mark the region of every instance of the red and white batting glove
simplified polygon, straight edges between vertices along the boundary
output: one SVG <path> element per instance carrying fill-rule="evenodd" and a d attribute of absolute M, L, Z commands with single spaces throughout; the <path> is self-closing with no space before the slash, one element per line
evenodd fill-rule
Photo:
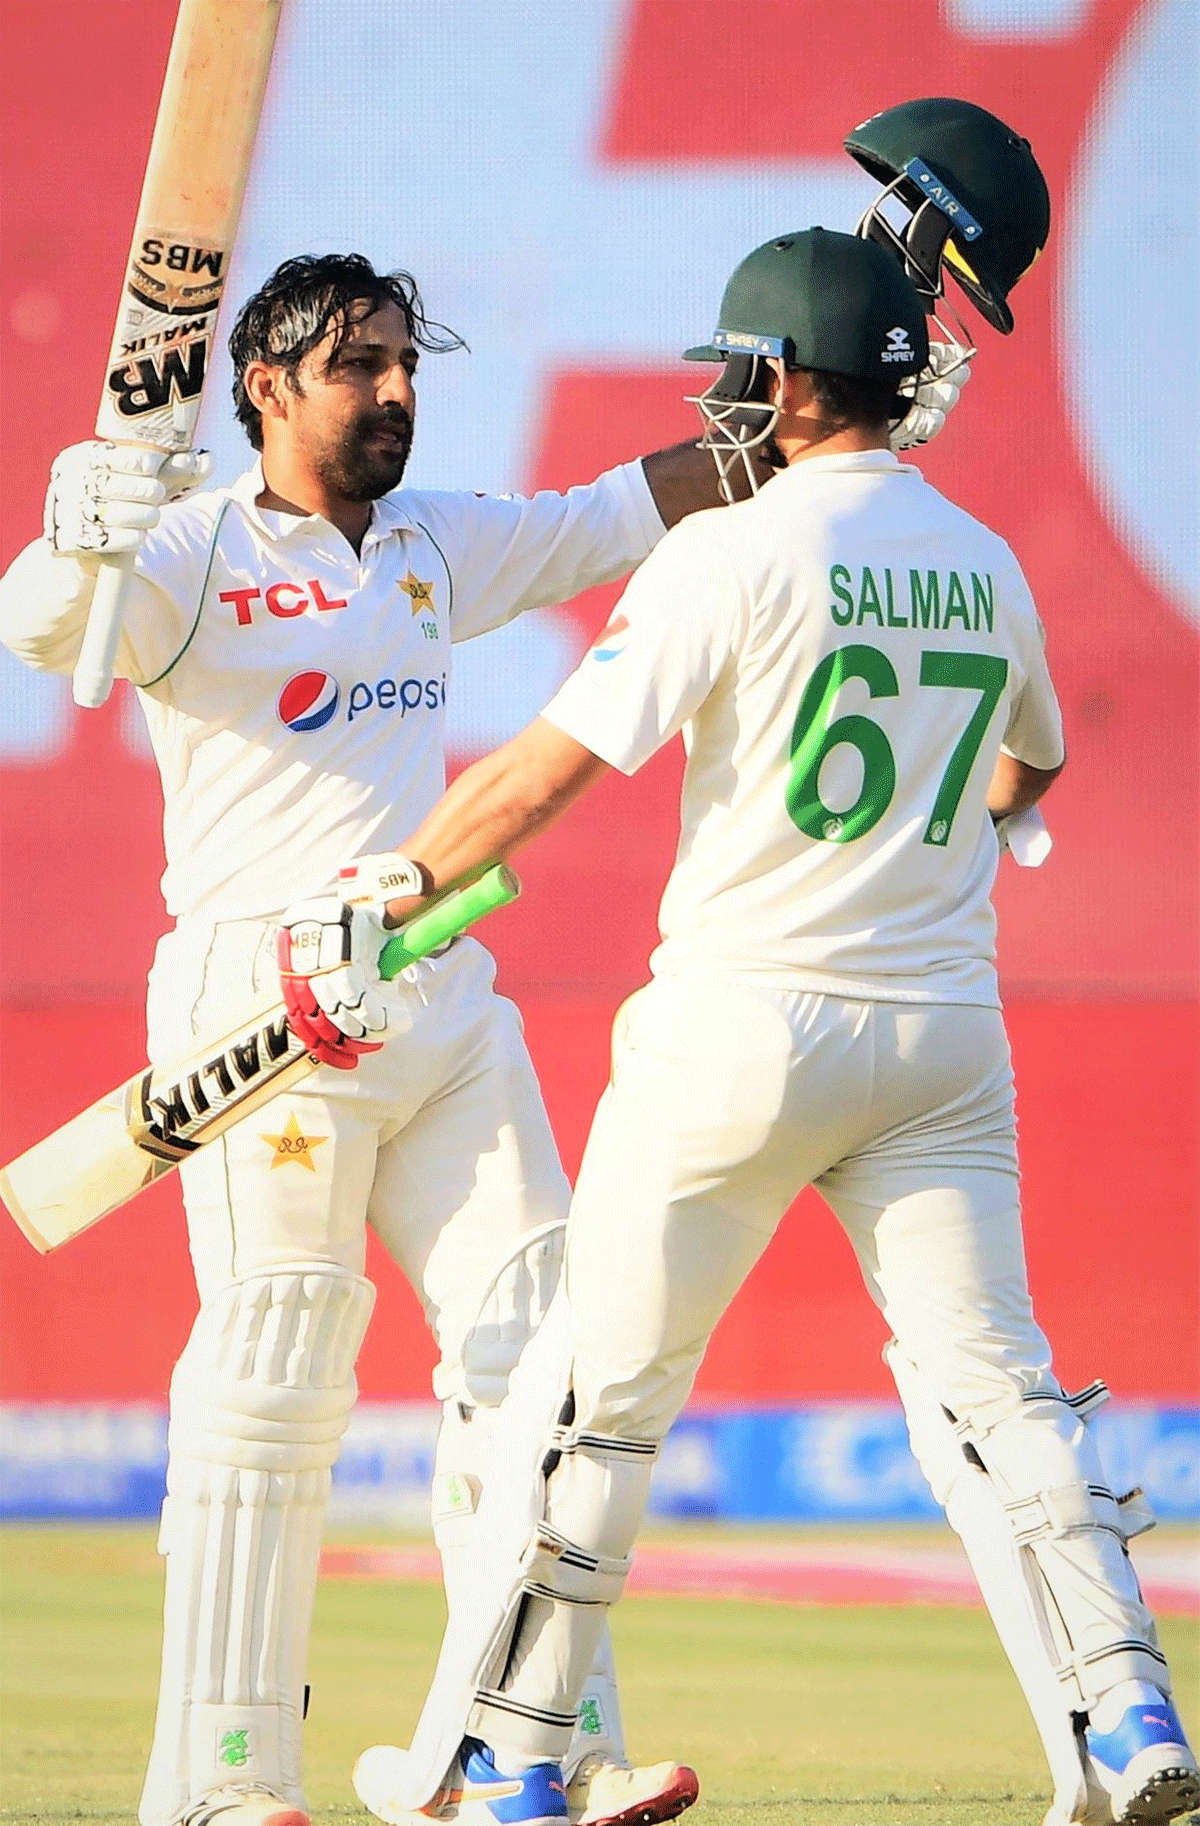
<path fill-rule="evenodd" d="M 290 1027 L 319 1062 L 341 1069 L 355 1069 L 361 1054 L 380 1050 L 388 1024 L 388 1012 L 381 995 L 378 959 L 387 937 L 379 917 L 367 908 L 350 907 L 332 896 L 292 904 L 283 914 L 277 938 L 277 958 Z"/>
<path fill-rule="evenodd" d="M 903 418 L 892 428 L 889 440 L 891 449 L 895 452 L 924 445 L 940 433 L 970 377 L 970 358 L 974 351 L 956 343 L 930 342 L 928 366 L 906 388 L 912 394 L 913 404 Z"/>
<path fill-rule="evenodd" d="M 431 884 L 423 868 L 397 851 L 361 856 L 339 871 L 338 891 L 341 899 L 349 906 L 369 908 L 382 918 L 388 902 L 423 896 L 430 891 Z"/>

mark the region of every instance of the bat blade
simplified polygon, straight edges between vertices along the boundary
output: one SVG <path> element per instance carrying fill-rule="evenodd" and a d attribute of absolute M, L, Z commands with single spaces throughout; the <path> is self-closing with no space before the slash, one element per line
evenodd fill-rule
<path fill-rule="evenodd" d="M 96 428 L 97 437 L 150 444 L 167 452 L 189 448 L 209 364 L 218 310 L 230 262 L 283 0 L 181 0 L 119 305 Z"/>
<path fill-rule="evenodd" d="M 161 1069 L 146 1068 L 109 1092 L 55 1132 L 0 1170 L 0 1195 L 26 1237 L 45 1254 L 96 1223 L 244 1117 L 312 1072 L 316 1064 L 287 1026 L 282 1004 L 195 1054 Z"/>
<path fill-rule="evenodd" d="M 198 418 L 283 0 L 181 0 L 119 304 L 95 430 L 100 439 L 149 445 L 167 453 L 189 449 Z M 133 558 L 103 558 L 72 685 L 75 702 L 92 709 L 104 703 L 111 689 L 125 598 L 133 572 Z"/>
<path fill-rule="evenodd" d="M 92 1225 L 170 1169 L 170 1163 L 147 1154 L 129 1138 L 124 1115 L 125 1097 L 130 1085 L 121 1085 L 0 1171 L 0 1196 L 21 1230 L 36 1249 L 44 1254 Z"/>
<path fill-rule="evenodd" d="M 0 1170 L 0 1196 L 24 1235 L 43 1254 L 81 1234 L 219 1135 L 316 1069 L 316 1064 L 287 1025 L 285 1008 L 280 1004 L 263 1010 L 234 1032 L 163 1068 L 144 1068 Z M 518 898 L 520 881 L 509 869 L 498 865 L 471 884 L 448 894 L 402 928 L 383 948 L 379 966 L 385 981 L 441 946 L 483 915 Z"/>

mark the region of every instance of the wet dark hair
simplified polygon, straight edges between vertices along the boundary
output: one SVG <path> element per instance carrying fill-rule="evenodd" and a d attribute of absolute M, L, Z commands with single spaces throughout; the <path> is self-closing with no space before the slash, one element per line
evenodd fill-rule
<path fill-rule="evenodd" d="M 896 419 L 908 410 L 912 402 L 897 395 L 894 381 L 849 376 L 828 371 L 808 369 L 807 373 L 813 388 L 814 401 L 824 417 L 839 426 L 876 430 Z"/>
<path fill-rule="evenodd" d="M 426 316 L 415 279 L 403 270 L 379 275 L 369 260 L 360 254 L 300 255 L 283 262 L 241 309 L 228 341 L 234 368 L 233 397 L 236 415 L 255 450 L 262 450 L 261 414 L 246 394 L 243 377 L 250 363 L 260 361 L 283 367 L 294 385 L 300 362 L 336 327 L 331 356 L 337 353 L 348 330 L 390 302 L 402 311 L 413 344 L 426 352 L 441 353 L 465 347 L 462 337 Z"/>

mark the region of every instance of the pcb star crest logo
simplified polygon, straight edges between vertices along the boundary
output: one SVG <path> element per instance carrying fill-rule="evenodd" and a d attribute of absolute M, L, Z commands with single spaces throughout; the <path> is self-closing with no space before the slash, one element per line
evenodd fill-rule
<path fill-rule="evenodd" d="M 435 607 L 433 597 L 433 580 L 425 581 L 419 580 L 410 568 L 405 577 L 400 580 L 400 586 L 410 597 L 412 604 L 412 612 L 414 616 L 422 612 L 432 613 Z"/>
<path fill-rule="evenodd" d="M 274 1154 L 268 1170 L 295 1163 L 308 1171 L 315 1173 L 316 1169 L 312 1156 L 313 1151 L 328 1140 L 328 1136 L 305 1136 L 294 1111 L 289 1116 L 282 1134 L 264 1134 L 260 1138 L 274 1149 Z"/>

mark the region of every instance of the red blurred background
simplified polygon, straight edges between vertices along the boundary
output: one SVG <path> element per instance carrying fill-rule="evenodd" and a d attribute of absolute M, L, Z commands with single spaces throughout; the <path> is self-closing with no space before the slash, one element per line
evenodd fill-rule
<path fill-rule="evenodd" d="M 1056 849 L 1040 873 L 1001 870 L 1002 965 L 1017 1068 L 1030 1266 L 1036 1300 L 1068 1386 L 1102 1373 L 1119 1394 L 1188 1401 L 1197 1395 L 1198 1190 L 1197 835 L 1198 635 L 1160 575 L 1138 565 L 1097 500 L 1065 402 L 1059 304 L 1065 241 L 1060 235 L 1019 291 L 1017 332 L 1005 345 L 989 335 L 960 416 L 919 461 L 931 478 L 1013 541 L 1040 602 L 1067 723 L 1070 765 L 1050 804 Z M 802 82 L 788 53 L 733 59 L 713 52 L 721 43 L 787 46 L 798 9 L 780 0 L 632 0 L 618 45 L 597 158 L 611 166 L 832 156 L 849 126 L 877 108 L 922 92 L 961 94 L 1022 125 L 1043 163 L 1060 223 L 1111 64 L 1149 9 L 1133 0 L 1091 0 L 1056 37 L 1008 42 L 954 30 L 935 0 L 888 0 L 886 38 L 871 0 L 841 0 L 816 67 Z M 3 93 L 4 564 L 37 530 L 50 457 L 89 430 L 175 9 L 172 1 L 6 0 Z M 73 713 L 57 751 L 14 756 L 1 768 L 3 1158 L 21 1150 L 141 1064 L 144 973 L 165 918 L 158 896 L 160 799 L 152 767 L 129 747 L 117 699 L 99 713 Z M 610 782 L 523 860 L 524 900 L 489 925 L 504 988 L 519 1001 L 568 1168 L 574 1169 L 606 1071 L 607 1028 L 616 1004 L 644 978 L 658 896 L 671 862 L 680 757 L 672 750 L 630 783 Z M 7 1221 L 0 1228 L 5 1321 L 0 1338 L 0 1389 L 9 1399 L 160 1396 L 195 1309 L 178 1194 L 170 1185 L 147 1194 L 54 1258 L 39 1259 Z M 715 1337 L 698 1388 L 709 1399 L 891 1394 L 878 1354 L 885 1336 L 830 1213 L 813 1197 L 802 1198 Z M 600 362 L 551 374 L 540 407 L 541 440 L 512 486 L 562 485 L 694 429 L 683 367 L 647 374 Z M 359 1371 L 364 1395 L 426 1396 L 432 1356 L 413 1297 L 378 1251 L 371 1261 L 382 1295 Z M 606 616 L 615 592 L 595 592 L 572 609 L 589 635 Z"/>

